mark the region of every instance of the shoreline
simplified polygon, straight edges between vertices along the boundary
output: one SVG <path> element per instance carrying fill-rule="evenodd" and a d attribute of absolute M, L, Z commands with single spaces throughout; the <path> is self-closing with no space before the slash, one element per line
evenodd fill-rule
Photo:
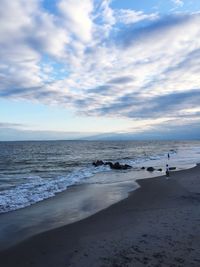
<path fill-rule="evenodd" d="M 12 189 L 12 181 L 7 188 L 3 186 L 0 195 L 1 203 L 4 203 L 0 208 L 0 214 L 11 212 L 31 206 L 52 197 L 67 190 L 72 186 L 80 183 L 81 184 L 88 180 L 93 183 L 96 182 L 98 183 L 98 179 L 92 179 L 98 174 L 102 175 L 103 173 L 108 171 L 108 175 L 115 170 L 110 170 L 100 167 L 100 169 L 93 167 L 90 159 L 88 165 L 80 169 L 75 169 L 71 172 L 60 175 L 53 175 L 52 177 L 54 182 L 50 179 L 43 179 L 38 172 L 31 177 L 29 175 L 25 175 L 22 183 L 14 183 L 14 187 Z M 166 165 L 169 161 L 166 156 L 166 151 L 157 149 L 157 152 L 149 153 L 136 157 L 134 155 L 120 159 L 122 160 L 121 164 L 130 164 L 137 175 L 133 174 L 134 179 L 138 179 L 139 177 L 144 175 L 148 178 L 162 175 L 161 173 L 154 175 L 149 172 L 144 172 L 140 174 L 140 169 L 146 167 L 153 167 L 164 170 Z M 198 153 L 199 145 L 197 150 L 190 144 L 189 154 L 186 149 L 174 144 L 174 149 L 169 150 L 169 146 L 166 150 L 172 151 L 170 155 L 170 160 L 177 169 L 184 169 L 191 168 L 199 159 Z M 21 198 L 18 197 L 23 190 L 23 194 Z M 37 166 L 34 167 L 37 171 Z M 152 148 L 150 145 L 150 151 Z M 121 161 L 118 158 L 117 161 Z M 20 165 L 18 167 L 20 170 Z M 183 151 L 187 152 L 183 153 Z"/>
<path fill-rule="evenodd" d="M 151 172 L 144 170 L 137 171 L 132 170 L 127 172 L 121 172 L 117 171 L 96 173 L 96 181 L 108 180 L 115 182 L 91 184 L 86 183 L 71 186 L 66 190 L 56 194 L 55 196 L 36 203 L 24 208 L 9 212 L 0 214 L 1 227 L 0 228 L 0 251 L 2 251 L 20 243 L 29 238 L 38 234 L 80 221 L 93 215 L 127 198 L 131 192 L 135 191 L 139 186 L 138 181 L 142 179 L 149 179 L 162 176 L 165 174 L 157 171 Z M 190 168 L 188 165 L 186 169 Z"/>
<path fill-rule="evenodd" d="M 72 266 L 76 267 L 99 266 L 144 266 L 147 264 L 166 266 L 187 266 L 199 266 L 200 260 L 198 251 L 200 244 L 200 240 L 196 234 L 199 224 L 200 186 L 200 164 L 193 168 L 180 171 L 172 172 L 169 180 L 164 176 L 153 178 L 137 180 L 141 187 L 134 191 L 125 199 L 85 219 L 32 237 L 4 251 L 0 252 L 1 261 L 4 267 L 17 266 L 34 266 L 38 267 L 43 266 Z"/>
<path fill-rule="evenodd" d="M 0 232 L 0 251 L 7 249 L 29 238 L 38 234 L 82 220 L 118 202 L 127 197 L 130 191 L 135 189 L 139 186 L 132 181 L 125 181 L 125 182 L 106 184 L 86 184 L 74 185 L 62 192 L 51 198 L 46 199 L 35 204 L 12 212 L 4 213 L 0 215 L 0 225 L 1 223 Z"/>

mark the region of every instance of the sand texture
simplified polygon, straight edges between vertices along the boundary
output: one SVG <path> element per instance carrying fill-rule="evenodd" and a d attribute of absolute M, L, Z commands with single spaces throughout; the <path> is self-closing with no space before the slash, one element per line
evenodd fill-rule
<path fill-rule="evenodd" d="M 17 266 L 24 267 L 33 266 L 42 267 L 46 266 L 51 267 L 110 267 L 129 266 L 138 267 L 142 266 L 169 267 L 200 267 L 200 165 L 192 169 L 171 173 L 170 178 L 162 177 L 140 180 L 138 182 L 141 187 L 131 193 L 128 198 L 86 219 L 33 237 L 5 251 L 0 253 L 0 267 Z"/>

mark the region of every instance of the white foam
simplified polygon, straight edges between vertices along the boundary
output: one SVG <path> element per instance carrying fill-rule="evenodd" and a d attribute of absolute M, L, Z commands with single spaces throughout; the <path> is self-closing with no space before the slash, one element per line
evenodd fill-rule
<path fill-rule="evenodd" d="M 96 167 L 83 168 L 73 172 L 65 177 L 60 177 L 53 179 L 45 178 L 45 179 L 38 176 L 28 177 L 28 182 L 19 185 L 14 188 L 6 190 L 0 192 L 0 213 L 4 213 L 6 212 L 15 210 L 26 207 L 43 200 L 52 197 L 57 193 L 61 192 L 65 190 L 70 186 L 78 183 L 82 180 L 88 178 L 92 176 L 96 173 L 104 171 L 108 171 L 110 170 L 108 166 L 100 166 L 102 167 L 94 168 Z"/>
<path fill-rule="evenodd" d="M 150 160 L 160 160 L 162 157 L 161 156 L 150 156 Z M 165 157 L 163 156 L 163 157 Z"/>

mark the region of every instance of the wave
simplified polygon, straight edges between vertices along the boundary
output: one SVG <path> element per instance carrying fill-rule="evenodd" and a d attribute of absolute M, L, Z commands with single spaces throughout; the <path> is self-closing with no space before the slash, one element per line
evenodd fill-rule
<path fill-rule="evenodd" d="M 65 177 L 49 178 L 42 178 L 38 176 L 28 177 L 27 179 L 28 181 L 11 189 L 5 190 L 0 192 L 0 213 L 4 213 L 26 207 L 48 198 L 52 197 L 56 194 L 65 190 L 70 186 L 80 183 L 81 179 L 86 179 L 90 177 L 99 172 L 106 171 L 110 170 L 108 166 L 102 166 L 97 168 L 93 167 L 79 169 L 71 173 Z"/>
<path fill-rule="evenodd" d="M 92 177 L 96 173 L 112 171 L 108 166 L 102 166 L 96 167 L 89 165 L 86 167 L 80 167 L 81 165 L 74 171 L 65 176 L 61 176 L 54 178 L 43 178 L 38 175 L 30 176 L 26 178 L 23 177 L 23 183 L 14 187 L 9 188 L 0 192 L 0 213 L 4 213 L 26 207 L 48 198 L 55 196 L 58 193 L 66 190 L 70 186 L 78 184 L 87 182 L 86 179 Z M 125 158 L 118 160 L 121 164 L 128 164 L 132 166 L 133 170 L 137 171 L 137 164 L 148 161 L 161 159 L 161 158 L 167 156 L 164 154 L 160 155 L 150 156 L 135 159 Z M 36 170 L 33 171 L 36 173 Z M 41 170 L 38 171 L 41 172 Z"/>

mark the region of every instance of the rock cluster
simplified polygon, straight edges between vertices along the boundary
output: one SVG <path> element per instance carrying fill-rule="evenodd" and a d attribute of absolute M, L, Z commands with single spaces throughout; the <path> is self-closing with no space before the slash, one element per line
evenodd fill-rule
<path fill-rule="evenodd" d="M 149 167 L 148 166 L 147 171 L 152 172 L 155 170 L 154 167 Z"/>
<path fill-rule="evenodd" d="M 104 165 L 109 165 L 111 169 L 122 170 L 124 170 L 132 168 L 133 167 L 127 164 L 121 164 L 118 162 L 113 163 L 111 162 L 103 162 L 102 160 L 98 160 L 96 161 L 95 162 L 94 160 L 93 165 L 96 167 Z"/>
<path fill-rule="evenodd" d="M 156 169 L 153 167 L 147 167 L 146 170 L 150 172 L 157 171 L 163 172 L 162 171 L 162 169 L 161 168 L 157 169 Z M 142 170 L 145 170 L 145 167 L 141 167 Z"/>

